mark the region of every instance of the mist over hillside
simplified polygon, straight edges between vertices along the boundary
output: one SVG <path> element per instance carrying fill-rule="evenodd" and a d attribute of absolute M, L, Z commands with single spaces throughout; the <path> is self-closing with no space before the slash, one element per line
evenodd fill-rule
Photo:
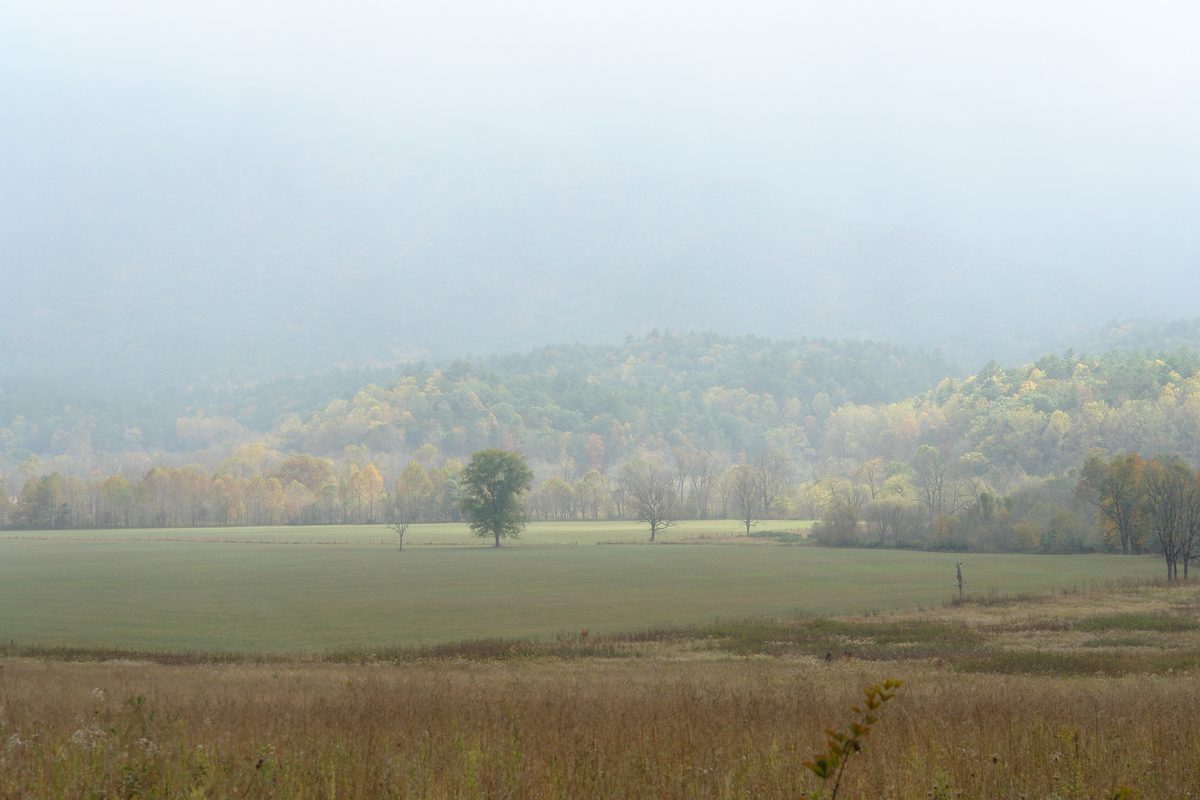
<path fill-rule="evenodd" d="M 367 120 L 317 107 L 256 108 L 197 97 L 186 103 L 141 95 L 83 99 L 62 94 L 27 96 L 0 130 L 0 260 L 7 276 L 0 328 L 0 371 L 11 374 L 153 382 L 160 388 L 300 374 L 341 365 L 364 366 L 520 350 L 555 342 L 611 342 L 658 327 L 787 338 L 805 336 L 870 338 L 941 350 L 947 359 L 971 367 L 989 360 L 1014 361 L 1064 346 L 1112 316 L 1152 315 L 1153 305 L 1128 296 L 1110 297 L 1087 282 L 916 231 L 846 223 L 820 215 L 766 184 L 662 173 L 571 157 L 484 129 L 413 119 Z"/>

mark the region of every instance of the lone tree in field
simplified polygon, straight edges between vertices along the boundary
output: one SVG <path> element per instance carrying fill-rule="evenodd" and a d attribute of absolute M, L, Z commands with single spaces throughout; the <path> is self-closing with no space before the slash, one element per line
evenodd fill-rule
<path fill-rule="evenodd" d="M 500 546 L 500 538 L 518 538 L 525 526 L 527 517 L 519 497 L 530 488 L 534 476 L 521 455 L 513 452 L 492 448 L 475 452 L 463 472 L 461 509 L 468 519 L 471 531 L 480 538 L 494 537 L 496 547 Z"/>
<path fill-rule="evenodd" d="M 417 499 L 413 489 L 401 480 L 397 480 L 395 493 L 388 508 L 389 527 L 398 535 L 399 545 L 398 549 L 402 551 L 403 547 L 405 534 L 417 515 L 418 509 Z"/>
<path fill-rule="evenodd" d="M 745 527 L 748 537 L 753 526 L 758 524 L 760 509 L 759 501 L 762 495 L 759 483 L 755 469 L 749 465 L 737 465 L 732 468 L 727 478 L 730 482 L 730 496 L 738 518 Z"/>
<path fill-rule="evenodd" d="M 658 463 L 639 460 L 625 465 L 622 470 L 621 481 L 627 492 L 627 507 L 637 519 L 650 525 L 650 541 L 654 542 L 658 533 L 676 524 L 676 498 L 673 475 Z"/>

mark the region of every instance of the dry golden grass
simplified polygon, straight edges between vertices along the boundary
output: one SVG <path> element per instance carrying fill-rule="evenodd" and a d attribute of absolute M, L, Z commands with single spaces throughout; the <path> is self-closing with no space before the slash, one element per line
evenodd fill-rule
<path fill-rule="evenodd" d="M 794 621 L 750 626 L 747 641 L 799 631 L 780 655 L 736 655 L 719 638 L 653 635 L 596 645 L 596 652 L 622 651 L 622 658 L 602 658 L 576 650 L 512 650 L 508 659 L 470 660 L 450 652 L 413 660 L 343 664 L 317 661 L 170 665 L 118 660 L 77 663 L 9 656 L 0 669 L 0 798 L 35 798 L 292 798 L 796 798 L 818 787 L 802 763 L 822 746 L 822 728 L 842 724 L 862 685 L 893 677 L 907 681 L 846 771 L 841 798 L 1110 798 L 1125 783 L 1146 799 L 1200 797 L 1200 675 L 1190 668 L 1162 667 L 1164 654 L 1182 665 L 1196 652 L 1197 585 L 1070 593 L 1017 603 L 980 603 L 895 617 Z M 825 660 L 812 646 L 844 642 L 856 655 Z M 1040 669 L 1039 659 L 1082 658 L 1069 669 Z M 1125 677 L 1090 675 L 1090 667 L 1116 661 Z M 1125 637 L 1138 644 L 1105 644 Z"/>

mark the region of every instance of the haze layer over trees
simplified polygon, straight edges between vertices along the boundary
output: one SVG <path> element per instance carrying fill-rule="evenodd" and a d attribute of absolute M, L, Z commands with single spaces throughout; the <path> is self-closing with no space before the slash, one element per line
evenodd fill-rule
<path fill-rule="evenodd" d="M 101 392 L 132 383 L 158 395 L 201 385 L 302 374 L 336 365 L 373 366 L 523 349 L 560 341 L 606 342 L 654 328 L 705 328 L 783 338 L 807 336 L 871 338 L 942 350 L 949 360 L 972 366 L 993 358 L 1009 362 L 1067 346 L 1109 317 L 1161 313 L 1165 309 L 1128 292 L 1113 298 L 1091 282 L 919 230 L 842 221 L 809 208 L 775 187 L 750 180 L 674 174 L 558 152 L 512 136 L 422 119 L 383 119 L 298 104 L 238 105 L 195 96 L 191 101 L 132 94 L 91 97 L 13 89 L 3 98 L 13 112 L 0 127 L 0 261 L 5 267 L 5 314 L 0 315 L 0 374 L 85 382 Z"/>

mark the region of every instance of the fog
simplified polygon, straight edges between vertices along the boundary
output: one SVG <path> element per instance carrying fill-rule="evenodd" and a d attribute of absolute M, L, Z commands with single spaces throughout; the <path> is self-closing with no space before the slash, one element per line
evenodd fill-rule
<path fill-rule="evenodd" d="M 6 274 L 5 369 L 169 369 L 210 376 L 220 365 L 259 375 L 620 336 L 659 325 L 780 336 L 876 336 L 913 346 L 942 347 L 969 370 L 990 357 L 1012 360 L 1068 345 L 1110 318 L 1195 316 L 1200 279 L 1200 7 L 1190 3 L 761 3 L 254 3 L 45 2 L 7 10 L 0 34 L 3 97 L 0 267 Z"/>

